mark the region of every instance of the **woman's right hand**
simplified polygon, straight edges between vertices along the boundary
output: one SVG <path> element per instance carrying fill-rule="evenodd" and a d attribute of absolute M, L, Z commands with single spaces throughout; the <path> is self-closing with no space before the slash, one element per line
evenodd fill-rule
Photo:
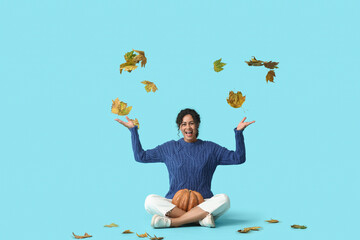
<path fill-rule="evenodd" d="M 119 122 L 119 123 L 128 128 L 133 128 L 135 126 L 132 120 L 130 119 L 126 116 L 126 118 L 128 121 L 129 122 L 125 122 L 119 119 L 115 119 L 115 121 Z"/>

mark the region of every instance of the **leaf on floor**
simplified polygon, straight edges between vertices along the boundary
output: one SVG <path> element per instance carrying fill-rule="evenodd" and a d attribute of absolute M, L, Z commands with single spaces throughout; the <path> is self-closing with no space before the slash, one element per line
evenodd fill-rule
<path fill-rule="evenodd" d="M 74 238 L 79 239 L 89 238 L 93 236 L 91 235 L 90 235 L 87 233 L 86 232 L 83 236 L 77 235 L 75 235 L 73 231 Z"/>
<path fill-rule="evenodd" d="M 104 227 L 109 227 L 110 228 L 114 227 L 118 227 L 118 225 L 114 223 L 112 223 L 108 225 L 104 225 Z"/>
<path fill-rule="evenodd" d="M 307 227 L 303 225 L 299 225 L 293 224 L 295 225 L 291 225 L 292 228 L 299 229 L 306 229 Z"/>
<path fill-rule="evenodd" d="M 273 219 L 269 219 L 271 220 L 266 220 L 266 222 L 271 223 L 277 223 L 280 221 Z"/>

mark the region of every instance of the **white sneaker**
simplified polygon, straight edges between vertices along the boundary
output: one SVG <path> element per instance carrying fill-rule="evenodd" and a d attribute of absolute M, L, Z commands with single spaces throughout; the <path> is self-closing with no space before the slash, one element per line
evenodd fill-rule
<path fill-rule="evenodd" d="M 155 214 L 152 218 L 151 225 L 154 228 L 163 228 L 170 227 L 171 223 L 171 219 L 167 217 L 163 217 Z"/>
<path fill-rule="evenodd" d="M 212 214 L 208 214 L 205 218 L 199 221 L 199 223 L 201 226 L 213 228 L 215 227 L 215 222 Z"/>

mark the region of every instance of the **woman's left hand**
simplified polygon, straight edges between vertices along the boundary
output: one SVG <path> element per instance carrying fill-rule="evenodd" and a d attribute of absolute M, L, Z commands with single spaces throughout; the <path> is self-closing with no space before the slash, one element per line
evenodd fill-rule
<path fill-rule="evenodd" d="M 248 122 L 244 122 L 246 118 L 245 116 L 239 124 L 238 123 L 237 130 L 244 130 L 246 127 L 255 122 L 256 121 Z"/>

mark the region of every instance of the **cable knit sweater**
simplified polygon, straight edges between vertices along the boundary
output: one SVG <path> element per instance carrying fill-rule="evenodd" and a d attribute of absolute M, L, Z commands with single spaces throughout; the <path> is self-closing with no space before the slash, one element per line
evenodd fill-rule
<path fill-rule="evenodd" d="M 152 149 L 146 151 L 142 148 L 138 132 L 137 126 L 130 128 L 132 144 L 135 160 L 142 163 L 148 163 L 161 162 L 166 164 L 169 174 L 169 178 L 170 188 L 165 197 L 171 200 L 178 190 L 186 188 L 192 190 L 198 191 L 205 198 L 209 198 L 213 196 L 211 189 L 211 181 L 215 170 L 218 165 L 226 165 L 241 164 L 245 162 L 245 147 L 244 143 L 243 130 L 235 130 L 236 150 L 232 151 L 213 142 L 209 141 L 198 140 L 192 143 L 185 142 L 183 138 L 177 141 L 169 141 Z"/>

